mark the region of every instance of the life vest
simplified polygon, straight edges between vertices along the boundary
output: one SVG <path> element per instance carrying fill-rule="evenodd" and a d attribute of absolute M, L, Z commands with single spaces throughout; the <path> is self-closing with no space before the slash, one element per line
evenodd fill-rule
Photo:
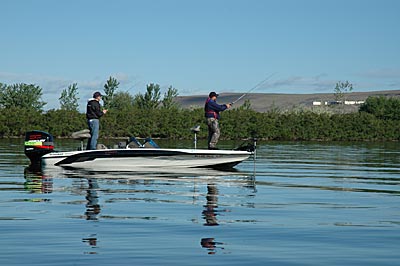
<path fill-rule="evenodd" d="M 212 110 L 208 108 L 208 104 L 211 99 L 212 98 L 208 98 L 205 102 L 205 106 L 204 108 L 205 112 L 205 116 L 208 117 L 207 114 L 212 114 L 215 119 L 219 118 L 218 117 L 218 113 L 213 110 Z"/>

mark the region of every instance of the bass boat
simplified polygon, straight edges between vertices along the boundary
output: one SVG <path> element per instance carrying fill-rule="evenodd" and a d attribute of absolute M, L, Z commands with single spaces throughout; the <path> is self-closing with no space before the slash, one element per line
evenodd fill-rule
<path fill-rule="evenodd" d="M 97 150 L 83 150 L 83 139 L 90 137 L 88 130 L 72 133 L 73 137 L 81 140 L 81 146 L 80 150 L 74 151 L 58 151 L 54 150 L 54 139 L 52 135 L 46 132 L 36 130 L 27 132 L 25 136 L 25 153 L 31 162 L 31 166 L 43 168 L 57 167 L 83 169 L 93 171 L 156 171 L 162 168 L 168 169 L 195 168 L 199 168 L 204 167 L 218 169 L 230 169 L 234 166 L 247 159 L 255 153 L 255 145 L 247 145 L 234 150 L 218 150 L 196 149 L 196 136 L 195 139 L 195 149 L 183 149 L 161 148 L 150 139 L 146 139 L 145 143 L 142 144 L 134 138 L 130 138 L 127 144 L 120 142 L 117 147 L 108 148 L 100 144 Z"/>

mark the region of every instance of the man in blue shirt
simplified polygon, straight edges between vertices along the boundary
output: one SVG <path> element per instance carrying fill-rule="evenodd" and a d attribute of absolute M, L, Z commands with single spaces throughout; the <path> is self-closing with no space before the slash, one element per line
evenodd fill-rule
<path fill-rule="evenodd" d="M 216 100 L 219 95 L 215 92 L 210 92 L 209 96 L 205 103 L 205 114 L 206 120 L 208 127 L 208 149 L 217 149 L 216 145 L 220 136 L 220 130 L 218 120 L 220 119 L 220 115 L 219 113 L 231 107 L 231 104 L 225 104 L 221 105 L 217 104 Z"/>

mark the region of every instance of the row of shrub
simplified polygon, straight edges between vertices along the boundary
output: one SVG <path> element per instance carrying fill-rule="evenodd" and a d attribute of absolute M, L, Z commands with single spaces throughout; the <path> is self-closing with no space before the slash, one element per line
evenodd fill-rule
<path fill-rule="evenodd" d="M 273 111 L 262 113 L 247 109 L 233 109 L 222 113 L 222 118 L 220 122 L 222 134 L 220 139 L 242 139 L 254 137 L 267 140 L 294 140 L 349 141 L 377 141 L 400 140 L 400 120 L 399 116 L 400 106 L 398 99 L 385 99 L 381 97 L 379 99 L 369 98 L 359 112 L 343 114 L 317 113 L 310 111 L 301 111 L 283 112 Z M 196 125 L 200 125 L 202 129 L 198 135 L 199 138 L 207 138 L 207 129 L 202 108 L 190 110 L 178 108 L 166 109 L 142 109 L 133 107 L 128 109 L 109 111 L 101 120 L 101 137 L 105 138 L 134 136 L 139 137 L 167 138 L 172 139 L 189 139 L 193 138 L 190 128 Z M 72 132 L 87 128 L 85 115 L 76 111 L 58 110 L 51 110 L 43 112 L 18 108 L 0 109 L 0 136 L 6 137 L 17 136 L 23 136 L 25 132 L 34 129 L 47 131 L 58 137 L 69 137 Z M 385 106 L 391 107 L 391 112 L 385 111 Z M 369 107 L 369 99 L 372 104 Z"/>

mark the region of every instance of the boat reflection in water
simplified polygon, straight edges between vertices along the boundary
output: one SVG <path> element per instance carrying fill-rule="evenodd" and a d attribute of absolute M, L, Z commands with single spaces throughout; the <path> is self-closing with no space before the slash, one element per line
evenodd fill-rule
<path fill-rule="evenodd" d="M 72 180 L 72 186 L 69 190 L 75 195 L 82 195 L 85 199 L 84 204 L 85 208 L 82 215 L 72 217 L 92 221 L 121 217 L 125 219 L 147 219 L 152 216 L 145 211 L 141 210 L 135 215 L 118 213 L 120 216 L 111 214 L 101 215 L 103 208 L 102 203 L 111 204 L 119 199 L 137 201 L 146 201 L 150 198 L 157 202 L 159 195 L 165 196 L 171 194 L 172 198 L 178 195 L 185 197 L 187 191 L 182 193 L 175 191 L 170 191 L 172 184 L 178 184 L 182 182 L 183 186 L 178 185 L 178 188 L 188 189 L 187 184 L 201 185 L 206 190 L 204 194 L 195 189 L 197 196 L 202 195 L 201 214 L 203 221 L 202 226 L 217 227 L 221 224 L 219 220 L 220 216 L 230 211 L 226 209 L 220 209 L 218 202 L 219 191 L 218 186 L 234 185 L 255 191 L 254 173 L 244 173 L 233 169 L 226 171 L 204 168 L 200 169 L 182 168 L 173 172 L 169 169 L 157 168 L 153 173 L 145 172 L 94 172 L 78 169 L 65 168 L 46 168 L 41 171 L 31 172 L 27 169 L 25 177 L 30 188 L 50 194 L 53 190 L 53 179 L 64 183 L 66 178 Z M 200 239 L 200 245 L 211 255 L 216 254 L 218 250 L 225 250 L 223 242 L 216 241 L 215 237 L 207 235 Z M 99 246 L 98 231 L 92 231 L 79 240 L 90 247 L 90 251 L 83 252 L 87 254 L 97 254 Z M 127 183 L 129 185 L 145 186 L 145 188 L 131 188 L 114 190 L 113 186 Z M 107 191 L 106 199 L 101 200 L 103 191 Z M 157 186 L 156 190 L 147 188 L 152 185 Z M 123 197 L 124 193 L 136 195 Z M 159 189 L 165 185 L 165 191 Z M 163 218 L 155 215 L 154 218 Z M 108 210 L 113 210 L 110 205 Z M 149 193 L 157 193 L 150 196 Z M 109 198 L 111 194 L 116 196 Z"/>
<path fill-rule="evenodd" d="M 41 171 L 44 175 L 55 178 L 57 177 L 76 178 L 110 179 L 139 180 L 145 179 L 148 180 L 161 180 L 168 179 L 176 181 L 183 180 L 181 181 L 195 180 L 199 181 L 213 179 L 226 179 L 223 177 L 235 177 L 235 180 L 226 180 L 234 182 L 236 181 L 241 182 L 252 183 L 251 181 L 254 176 L 254 173 L 243 173 L 234 168 L 227 170 L 221 170 L 210 168 L 162 168 L 164 167 L 154 168 L 150 173 L 149 169 L 140 169 L 137 171 L 123 172 L 115 171 L 93 171 L 85 169 L 68 167 L 59 167 L 55 168 L 43 168 Z"/>
<path fill-rule="evenodd" d="M 48 194 L 53 192 L 53 178 L 45 175 L 38 169 L 27 167 L 24 171 L 24 177 L 25 179 L 24 184 L 24 188 L 32 193 L 43 194 Z M 45 199 L 42 201 L 46 201 Z"/>

